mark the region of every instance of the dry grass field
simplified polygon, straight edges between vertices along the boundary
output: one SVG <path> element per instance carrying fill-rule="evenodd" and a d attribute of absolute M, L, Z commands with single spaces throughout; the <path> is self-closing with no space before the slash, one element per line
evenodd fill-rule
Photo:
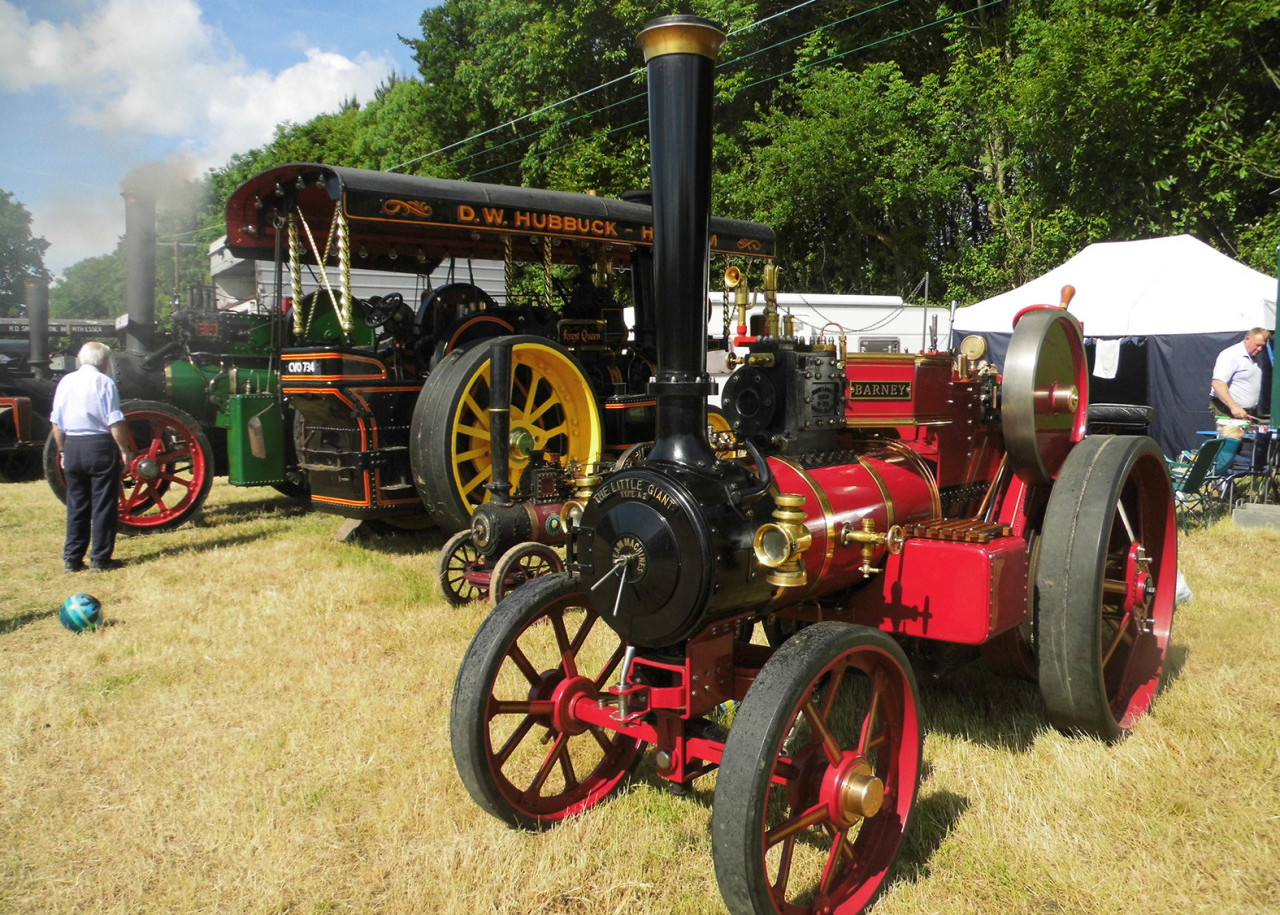
<path fill-rule="evenodd" d="M 306 512 L 268 490 L 238 490 L 219 479 L 199 521 L 167 534 L 122 539 L 117 554 L 129 565 L 103 576 L 61 570 L 62 509 L 42 482 L 0 486 L 0 913 L 394 913 L 722 913 L 708 831 L 714 777 L 683 799 L 666 792 L 647 758 L 619 797 L 541 836 L 508 830 L 475 807 L 456 777 L 448 745 L 448 708 L 457 665 L 486 608 L 450 609 L 433 581 L 438 533 L 334 542 L 337 518 Z M 1264 913 L 1280 909 L 1280 532 L 1236 529 L 1229 521 L 1183 539 L 1182 568 L 1196 596 L 1177 615 L 1169 681 L 1153 712 L 1118 746 L 1065 738 L 1047 728 L 1035 687 L 970 667 L 924 688 L 927 768 L 912 829 L 892 883 L 874 913 Z M 75 590 L 100 597 L 108 625 L 78 636 L 60 627 L 56 608 Z"/>

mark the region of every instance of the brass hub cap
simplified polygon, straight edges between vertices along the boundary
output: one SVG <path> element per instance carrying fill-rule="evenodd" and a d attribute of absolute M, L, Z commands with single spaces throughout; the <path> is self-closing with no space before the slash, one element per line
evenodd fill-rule
<path fill-rule="evenodd" d="M 840 765 L 829 770 L 824 780 L 823 791 L 831 819 L 839 824 L 840 828 L 847 828 L 862 819 L 873 817 L 880 811 L 884 800 L 884 782 L 876 776 L 865 758 L 851 756 Z"/>

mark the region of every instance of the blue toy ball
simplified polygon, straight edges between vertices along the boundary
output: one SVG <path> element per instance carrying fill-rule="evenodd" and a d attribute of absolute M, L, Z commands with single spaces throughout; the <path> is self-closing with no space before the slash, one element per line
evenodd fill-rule
<path fill-rule="evenodd" d="M 102 622 L 102 612 L 100 600 L 90 594 L 78 593 L 69 597 L 63 602 L 59 614 L 59 618 L 63 626 L 69 630 L 77 633 L 94 629 Z"/>

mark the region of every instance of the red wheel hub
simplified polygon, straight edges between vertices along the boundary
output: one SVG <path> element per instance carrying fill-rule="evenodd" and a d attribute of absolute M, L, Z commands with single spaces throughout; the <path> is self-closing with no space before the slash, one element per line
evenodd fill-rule
<path fill-rule="evenodd" d="M 1141 543 L 1133 543 L 1129 549 L 1126 558 L 1125 576 L 1126 588 L 1123 607 L 1126 612 L 1134 612 L 1142 621 L 1147 619 L 1152 598 L 1154 597 L 1155 583 L 1151 573 L 1151 563 Z"/>
<path fill-rule="evenodd" d="M 551 698 L 551 721 L 554 728 L 571 736 L 582 734 L 588 729 L 589 725 L 574 714 L 574 707 L 577 702 L 583 699 L 594 702 L 597 696 L 597 692 L 594 682 L 587 677 L 577 676 L 562 680 L 555 688 Z"/>

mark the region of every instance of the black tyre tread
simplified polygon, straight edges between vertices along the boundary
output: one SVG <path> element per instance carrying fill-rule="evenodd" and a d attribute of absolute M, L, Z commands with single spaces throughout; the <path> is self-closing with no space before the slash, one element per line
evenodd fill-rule
<path fill-rule="evenodd" d="M 442 529 L 455 530 L 469 526 L 472 509 L 453 486 L 452 425 L 451 417 L 459 389 L 488 357 L 488 348 L 495 338 L 491 337 L 463 344 L 443 358 L 428 378 L 415 404 L 410 433 L 410 462 L 415 484 L 428 512 Z M 591 392 L 586 377 L 576 359 L 555 341 L 545 337 L 525 334 L 504 337 L 511 345 L 534 344 L 558 351 L 577 371 L 584 389 Z"/>
<path fill-rule="evenodd" d="M 469 525 L 469 516 L 459 504 L 461 500 L 454 493 L 447 506 L 442 497 L 448 490 L 442 481 L 435 479 L 437 454 L 442 448 L 438 426 L 438 417 L 459 383 L 456 366 L 468 350 L 488 341 L 478 341 L 459 347 L 445 356 L 436 366 L 425 382 L 416 400 L 410 427 L 410 464 L 414 482 L 428 514 L 441 529 L 456 530 Z"/>
<path fill-rule="evenodd" d="M 1061 731 L 1113 741 L 1124 735 L 1109 705 L 1103 678 L 1100 638 L 1100 583 L 1115 506 L 1132 467 L 1145 454 L 1163 461 L 1163 455 L 1155 441 L 1145 436 L 1092 435 L 1073 448 L 1061 467 L 1046 509 L 1036 573 L 1037 626 L 1040 688 L 1052 724 Z"/>
<path fill-rule="evenodd" d="M 62 473 L 56 442 L 51 432 L 46 439 L 43 454 L 43 464 L 45 480 L 56 497 L 64 504 L 66 503 L 66 488 L 65 479 Z"/>

